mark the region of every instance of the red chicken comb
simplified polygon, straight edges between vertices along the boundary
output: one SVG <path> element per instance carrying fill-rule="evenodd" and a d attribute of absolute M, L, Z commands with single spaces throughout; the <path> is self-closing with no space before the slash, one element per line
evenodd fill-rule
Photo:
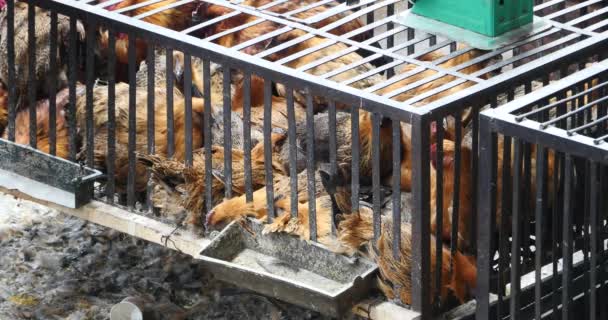
<path fill-rule="evenodd" d="M 4 9 L 6 6 L 7 5 L 6 0 L 0 0 L 0 9 Z"/>
<path fill-rule="evenodd" d="M 434 143 L 431 145 L 430 152 L 431 162 L 434 168 L 436 169 L 437 167 L 437 145 L 438 144 Z"/>
<path fill-rule="evenodd" d="M 453 154 L 449 153 L 446 153 L 444 149 L 444 152 L 442 156 L 442 165 L 444 168 L 452 166 L 454 162 L 454 158 Z M 430 148 L 430 154 L 431 162 L 434 168 L 437 169 L 437 143 L 433 143 Z"/>

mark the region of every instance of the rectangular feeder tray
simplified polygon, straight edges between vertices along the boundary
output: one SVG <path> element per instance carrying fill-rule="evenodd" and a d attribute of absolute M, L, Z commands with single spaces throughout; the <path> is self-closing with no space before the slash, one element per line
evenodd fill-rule
<path fill-rule="evenodd" d="M 233 222 L 220 233 L 201 253 L 203 262 L 220 280 L 287 302 L 297 305 L 334 317 L 340 317 L 356 303 L 367 296 L 374 285 L 373 281 L 377 266 L 369 261 L 359 258 L 351 258 L 331 252 L 319 244 L 303 241 L 291 235 L 274 233 L 266 235 L 262 235 L 263 225 L 249 220 L 245 222 Z"/>
<path fill-rule="evenodd" d="M 15 189 L 35 198 L 54 203 L 70 208 L 78 208 L 90 202 L 94 193 L 94 180 L 102 175 L 99 171 L 47 154 L 27 146 L 17 144 L 0 138 L 0 186 L 9 189 Z"/>
<path fill-rule="evenodd" d="M 485 35 L 443 22 L 422 16 L 412 12 L 412 10 L 407 10 L 394 19 L 397 24 L 401 24 L 407 27 L 423 31 L 430 34 L 444 37 L 455 41 L 465 43 L 474 48 L 485 50 L 494 50 L 518 41 L 533 34 L 537 34 L 552 27 L 551 24 L 547 23 L 543 18 L 536 16 L 533 17 L 533 22 L 529 24 L 515 29 L 494 37 Z"/>

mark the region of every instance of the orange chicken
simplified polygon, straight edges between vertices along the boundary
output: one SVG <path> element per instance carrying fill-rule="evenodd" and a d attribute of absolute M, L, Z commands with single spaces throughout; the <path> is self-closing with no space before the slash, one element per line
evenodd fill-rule
<path fill-rule="evenodd" d="M 266 194 L 266 188 L 263 187 L 253 192 L 253 201 L 248 204 L 244 195 L 225 200 L 213 208 L 207 215 L 207 226 L 214 226 L 226 222 L 234 221 L 247 216 L 262 219 L 266 217 L 268 208 Z M 290 183 L 290 177 L 282 174 L 275 174 L 273 177 L 273 190 L 275 197 L 274 202 L 277 212 L 277 216 L 282 215 L 284 211 L 289 215 L 290 197 L 291 192 Z M 308 175 L 306 169 L 297 175 L 297 183 L 298 202 L 305 205 L 309 200 L 307 181 Z M 315 199 L 325 194 L 319 175 L 315 173 Z M 298 210 L 301 208 L 299 204 Z"/>
<path fill-rule="evenodd" d="M 51 24 L 51 13 L 36 6 L 35 11 L 35 49 L 36 59 L 34 63 L 35 69 L 35 86 L 37 99 L 47 98 L 49 85 L 53 81 L 58 91 L 67 85 L 67 78 L 66 74 L 67 64 L 62 64 L 68 59 L 62 59 L 59 53 L 68 48 L 69 42 L 70 19 L 66 16 L 58 15 L 57 24 L 57 43 L 56 62 L 57 78 L 52 78 L 50 60 L 51 53 L 49 48 Z M 16 77 L 10 85 L 15 87 L 17 108 L 21 108 L 27 105 L 28 82 L 29 66 L 28 59 L 29 55 L 28 30 L 28 3 L 24 1 L 15 1 L 14 19 L 15 23 L 15 58 L 14 65 Z M 7 27 L 7 10 L 0 10 L 0 66 L 0 83 L 9 84 L 8 74 L 8 39 L 5 35 Z M 83 25 L 77 20 L 76 27 L 77 42 L 84 40 L 85 32 Z"/>
<path fill-rule="evenodd" d="M 437 199 L 438 195 L 436 166 L 441 165 L 443 170 L 442 185 L 442 222 L 441 239 L 447 243 L 451 241 L 452 216 L 454 192 L 454 178 L 456 174 L 460 174 L 459 191 L 458 236 L 458 248 L 462 251 L 470 247 L 471 233 L 471 204 L 473 200 L 472 190 L 473 182 L 473 176 L 471 171 L 472 157 L 472 153 L 471 149 L 465 146 L 461 146 L 460 153 L 461 158 L 459 172 L 455 166 L 455 155 L 456 151 L 454 142 L 447 140 L 443 140 L 443 159 L 438 159 L 436 143 L 431 146 L 431 158 L 432 162 L 430 179 L 431 187 L 430 204 L 431 222 L 431 231 L 435 235 L 437 231 Z"/>
<path fill-rule="evenodd" d="M 173 30 L 180 31 L 188 27 L 192 18 L 192 13 L 195 9 L 197 4 L 195 1 L 169 9 L 165 9 L 159 12 L 141 19 L 146 22 Z M 124 14 L 131 17 L 135 17 L 157 9 L 175 4 L 179 0 L 163 0 L 165 1 L 156 2 L 125 12 Z M 128 36 L 125 34 L 118 34 L 116 41 L 116 49 L 117 61 L 124 64 L 128 64 Z M 136 57 L 137 63 L 145 59 L 147 47 L 147 40 L 139 38 L 136 41 Z M 124 0 L 117 4 L 107 7 L 106 10 L 113 11 L 144 3 L 147 0 Z M 100 42 L 101 48 L 108 49 L 109 37 L 108 31 L 102 31 Z M 103 0 L 102 3 L 108 0 Z"/>
<path fill-rule="evenodd" d="M 339 215 L 335 219 L 338 231 L 338 249 L 348 254 L 360 253 L 375 261 L 378 265 L 380 273 L 378 281 L 380 290 L 390 299 L 399 299 L 404 303 L 411 304 L 411 273 L 412 259 L 411 224 L 401 223 L 400 255 L 398 260 L 393 256 L 393 241 L 392 232 L 394 223 L 390 217 L 386 216 L 381 217 L 381 225 L 382 231 L 377 241 L 373 241 L 373 213 L 371 208 L 362 205 L 357 213 L 352 211 L 349 185 L 348 170 L 339 170 L 338 174 L 334 176 L 325 175 L 322 181 L 329 193 L 336 211 Z M 476 267 L 472 259 L 458 252 L 454 256 L 454 270 L 450 274 L 450 252 L 448 248 L 442 248 L 441 284 L 440 298 L 443 303 L 451 291 L 462 303 L 469 297 L 469 292 L 476 287 Z M 435 283 L 436 254 L 434 238 L 431 234 L 430 256 L 431 262 L 431 284 Z M 431 290 L 434 298 L 434 285 Z"/>
<path fill-rule="evenodd" d="M 251 77 L 251 122 L 253 126 L 257 127 L 259 131 L 263 131 L 264 117 L 264 80 L 258 77 Z M 271 114 L 272 127 L 281 129 L 288 130 L 288 111 L 287 102 L 285 98 L 272 95 Z M 242 82 L 237 88 L 232 103 L 233 110 L 242 116 L 244 111 L 244 93 Z M 306 120 L 306 109 L 294 100 L 294 113 L 295 123 L 300 123 Z"/>
<path fill-rule="evenodd" d="M 125 193 L 128 174 L 128 140 L 129 126 L 128 122 L 129 116 L 129 85 L 122 83 L 117 83 L 116 88 L 115 112 L 116 116 L 116 147 L 115 172 L 116 186 L 119 193 Z M 94 146 L 85 146 L 83 148 L 94 147 L 94 167 L 104 170 L 106 166 L 107 149 L 108 95 L 108 89 L 104 86 L 96 86 L 93 91 L 93 106 L 95 141 Z M 155 111 L 155 150 L 157 154 L 166 155 L 168 151 L 167 134 L 167 114 L 165 88 L 160 88 L 156 90 Z M 136 142 L 135 151 L 140 152 L 146 152 L 147 140 L 147 92 L 143 90 L 136 90 Z M 185 144 L 185 103 L 183 99 L 176 99 L 174 106 L 174 121 L 175 147 L 173 157 L 178 160 L 184 160 L 186 155 Z M 193 128 L 193 149 L 201 147 L 203 142 L 202 116 L 204 109 L 204 101 L 199 98 L 193 98 L 192 103 L 193 114 L 192 118 Z M 77 98 L 77 122 L 83 133 L 86 126 L 86 100 L 83 95 Z M 138 165 L 136 169 L 136 191 L 145 191 L 146 183 L 145 167 Z M 86 151 L 81 154 L 86 155 Z"/>
<path fill-rule="evenodd" d="M 64 107 L 69 103 L 69 93 L 67 88 L 57 93 L 56 100 L 56 117 L 55 121 L 56 129 L 56 156 L 67 159 L 69 155 L 69 140 L 68 125 L 66 120 Z M 50 110 L 49 99 L 37 101 L 36 110 L 36 146 L 38 150 L 46 153 L 50 153 Z M 19 144 L 26 145 L 30 145 L 30 113 L 29 109 L 23 109 L 17 113 L 15 120 L 15 142 Z M 5 139 L 8 139 L 8 130 L 7 129 L 1 137 Z M 78 91 L 82 91 L 83 87 L 78 87 Z"/>
<path fill-rule="evenodd" d="M 138 162 L 151 168 L 154 180 L 168 188 L 170 192 L 177 191 L 183 195 L 183 205 L 189 214 L 188 223 L 199 226 L 201 215 L 204 211 L 205 203 L 206 173 L 210 171 L 213 176 L 212 181 L 212 196 L 214 205 L 218 203 L 223 199 L 225 189 L 224 162 L 225 151 L 223 147 L 213 145 L 211 153 L 212 161 L 212 170 L 206 170 L 205 165 L 205 154 L 203 149 L 196 151 L 194 155 L 192 167 L 187 167 L 183 161 L 178 161 L 155 155 L 138 155 Z M 245 181 L 244 154 L 242 150 L 232 149 L 232 191 L 237 195 L 245 194 Z M 252 150 L 252 188 L 257 189 L 263 187 L 266 182 L 264 155 L 264 144 L 262 140 Z M 284 174 L 283 167 L 279 159 L 273 158 L 273 173 L 275 177 Z M 274 134 L 271 139 L 273 145 L 280 146 L 285 137 L 284 135 Z"/>

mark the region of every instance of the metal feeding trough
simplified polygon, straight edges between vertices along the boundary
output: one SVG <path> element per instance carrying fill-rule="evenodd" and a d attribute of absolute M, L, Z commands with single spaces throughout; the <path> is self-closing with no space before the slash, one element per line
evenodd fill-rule
<path fill-rule="evenodd" d="M 0 186 L 9 189 L 15 189 L 28 195 L 38 199 L 55 203 L 70 208 L 77 208 L 83 206 L 91 200 L 94 192 L 94 180 L 101 176 L 100 172 L 60 158 L 52 156 L 29 147 L 14 143 L 0 138 Z"/>
<path fill-rule="evenodd" d="M 373 281 L 377 266 L 369 261 L 359 258 L 351 258 L 334 253 L 317 244 L 307 242 L 286 234 L 276 234 L 262 235 L 263 225 L 249 220 L 244 222 L 233 222 L 227 227 L 201 252 L 204 263 L 219 279 L 256 292 L 310 309 L 330 316 L 339 317 L 347 311 L 356 303 L 367 296 L 373 285 Z"/>

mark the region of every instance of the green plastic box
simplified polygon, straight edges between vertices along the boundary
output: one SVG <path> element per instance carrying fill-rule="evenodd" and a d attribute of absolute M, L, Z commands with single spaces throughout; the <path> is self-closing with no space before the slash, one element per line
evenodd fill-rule
<path fill-rule="evenodd" d="M 533 22 L 533 0 L 416 0 L 412 9 L 412 13 L 449 24 L 490 37 L 496 37 L 505 33 L 529 24 Z"/>

